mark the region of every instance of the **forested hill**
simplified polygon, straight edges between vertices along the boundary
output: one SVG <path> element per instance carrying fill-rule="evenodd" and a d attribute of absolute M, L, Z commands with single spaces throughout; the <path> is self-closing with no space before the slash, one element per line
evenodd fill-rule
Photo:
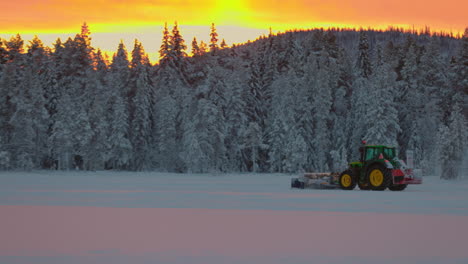
<path fill-rule="evenodd" d="M 99 170 L 103 169 L 126 170 L 157 170 L 179 172 L 257 171 L 286 172 L 341 170 L 348 160 L 356 159 L 362 138 L 373 144 L 385 144 L 398 146 L 403 157 L 407 149 L 415 150 L 416 164 L 428 174 L 438 173 L 435 164 L 441 164 L 444 177 L 456 177 L 467 154 L 468 54 L 468 29 L 461 39 L 443 35 L 416 34 L 399 31 L 312 30 L 271 35 L 243 45 L 228 47 L 224 42 L 220 44 L 213 25 L 210 44 L 198 43 L 194 38 L 190 53 L 177 25 L 170 31 L 165 27 L 158 65 L 151 65 L 140 42 L 136 41 L 130 55 L 122 42 L 109 63 L 100 51 L 92 48 L 89 30 L 85 24 L 81 33 L 63 43 L 59 40 L 51 47 L 45 47 L 37 37 L 25 47 L 20 35 L 0 42 L 0 169 L 45 168 Z"/>

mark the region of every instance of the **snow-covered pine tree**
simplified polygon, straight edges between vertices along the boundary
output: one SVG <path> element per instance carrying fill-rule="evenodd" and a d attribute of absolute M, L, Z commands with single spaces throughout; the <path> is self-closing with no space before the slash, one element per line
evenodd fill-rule
<path fill-rule="evenodd" d="M 366 31 L 362 30 L 361 30 L 359 34 L 359 42 L 358 53 L 357 68 L 359 72 L 359 76 L 365 78 L 369 78 L 372 73 L 372 67 L 370 59 L 370 52 L 369 50 L 370 48 Z"/>
<path fill-rule="evenodd" d="M 130 137 L 133 148 L 132 168 L 135 170 L 141 170 L 151 168 L 151 160 L 152 122 L 153 115 L 151 103 L 152 86 L 149 74 L 149 61 L 141 44 L 136 39 L 132 54 L 130 84 L 132 88 L 129 99 L 130 99 L 130 118 L 131 122 L 130 127 Z"/>
<path fill-rule="evenodd" d="M 109 101 L 110 105 L 108 109 L 109 113 L 109 121 L 108 139 L 106 140 L 108 147 L 107 156 L 108 158 L 106 168 L 121 170 L 124 169 L 131 169 L 130 164 L 132 156 L 132 145 L 129 139 L 129 134 L 128 111 L 127 102 L 119 94 L 113 94 Z"/>
<path fill-rule="evenodd" d="M 283 163 L 288 161 L 288 153 L 287 148 L 289 140 L 287 137 L 288 130 L 295 127 L 294 99 L 291 92 L 293 89 L 297 89 L 297 86 L 292 82 L 297 81 L 293 77 L 292 70 L 291 73 L 285 75 L 291 77 L 289 78 L 283 76 L 275 80 L 272 84 L 272 109 L 268 124 L 268 131 L 269 158 L 268 162 L 270 171 L 275 172 L 280 172 L 285 171 L 285 167 L 292 167 Z M 290 89 L 285 89 L 285 87 L 290 87 Z"/>
<path fill-rule="evenodd" d="M 461 42 L 460 48 L 458 52 L 458 56 L 456 56 L 455 63 L 452 68 L 452 73 L 450 76 L 451 86 L 454 88 L 452 93 L 449 93 L 450 97 L 445 99 L 444 101 L 449 101 L 448 105 L 452 105 L 458 103 L 450 100 L 454 98 L 458 98 L 462 101 L 459 102 L 463 107 L 462 108 L 463 115 L 468 118 L 468 27 L 466 27 Z M 459 96 L 455 97 L 452 95 L 459 94 Z"/>
<path fill-rule="evenodd" d="M 243 155 L 244 132 L 247 127 L 247 117 L 244 110 L 246 106 L 243 96 L 243 90 L 247 87 L 235 82 L 226 82 L 225 97 L 226 101 L 225 114 L 226 130 L 225 141 L 226 155 L 228 167 L 227 171 L 246 171 L 245 157 Z"/>
<path fill-rule="evenodd" d="M 90 170 L 101 170 L 105 168 L 105 164 L 108 159 L 108 141 L 107 143 L 108 137 L 109 124 L 106 117 L 108 109 L 107 108 L 109 97 L 109 90 L 108 90 L 104 79 L 99 70 L 89 73 L 88 77 L 89 87 L 92 91 L 93 97 L 88 114 L 90 127 L 93 132 L 90 141 L 89 151 L 87 154 L 88 162 L 85 169 Z M 99 53 L 95 55 L 98 57 Z"/>
<path fill-rule="evenodd" d="M 27 170 L 34 168 L 34 157 L 35 141 L 34 143 L 35 136 L 35 132 L 33 128 L 32 110 L 32 98 L 29 92 L 33 89 L 37 89 L 37 84 L 33 79 L 32 72 L 27 70 L 27 74 L 23 72 L 18 86 L 16 86 L 16 90 L 12 101 L 15 106 L 15 112 L 11 115 L 10 125 L 12 128 L 12 134 L 10 143 L 12 148 L 13 166 L 20 169 Z"/>
<path fill-rule="evenodd" d="M 73 144 L 73 137 L 72 132 L 74 128 L 73 125 L 75 123 L 73 114 L 73 110 L 74 106 L 69 94 L 64 92 L 59 99 L 57 103 L 57 112 L 55 115 L 55 121 L 53 124 L 50 141 L 54 145 L 54 149 L 53 153 L 55 154 L 54 159 L 58 161 L 57 168 L 63 170 L 68 170 L 72 168 L 72 154 L 74 153 Z"/>
<path fill-rule="evenodd" d="M 156 108 L 156 121 L 158 125 L 156 129 L 157 141 L 157 165 L 160 169 L 168 171 L 175 171 L 180 168 L 179 153 L 180 155 L 180 145 L 178 141 L 177 118 L 179 111 L 179 107 L 176 100 L 168 93 L 161 93 Z"/>
<path fill-rule="evenodd" d="M 268 159 L 267 155 L 268 151 L 267 146 L 267 131 L 266 129 L 268 116 L 271 108 L 271 84 L 273 80 L 273 70 L 270 58 L 271 54 L 268 42 L 264 41 L 260 46 L 255 59 L 250 65 L 250 76 L 248 82 L 249 89 L 244 96 L 247 105 L 246 110 L 246 115 L 249 121 L 250 133 L 257 131 L 262 134 L 255 136 L 251 135 L 250 138 L 258 138 L 263 140 L 257 144 L 263 148 L 261 149 L 252 150 L 257 153 L 253 155 L 260 160 L 253 163 L 259 167 L 257 168 L 265 171 Z M 257 126 L 250 125 L 250 123 L 255 123 L 259 126 L 257 130 Z"/>
<path fill-rule="evenodd" d="M 401 80 L 398 84 L 398 89 L 396 93 L 396 101 L 405 107 L 398 108 L 399 121 L 402 131 L 398 137 L 398 141 L 400 148 L 400 153 L 406 153 L 406 150 L 414 146 L 411 141 L 419 140 L 416 137 L 418 132 L 416 127 L 413 122 L 415 114 L 417 110 L 417 104 L 419 104 L 421 97 L 419 86 L 420 69 L 418 63 L 418 48 L 412 39 L 408 39 L 406 43 L 407 47 L 406 57 L 403 60 L 403 66 L 401 70 Z"/>
<path fill-rule="evenodd" d="M 356 61 L 355 78 L 352 88 L 351 101 L 351 110 L 350 117 L 348 121 L 348 126 L 351 132 L 350 139 L 350 152 L 352 157 L 357 157 L 359 154 L 358 149 L 368 129 L 368 124 L 364 118 L 366 116 L 369 109 L 371 99 L 370 94 L 371 89 L 369 79 L 373 71 L 370 56 L 369 45 L 366 31 L 361 30 L 359 34 L 359 41 L 357 63 Z"/>
<path fill-rule="evenodd" d="M 401 130 L 398 121 L 398 116 L 397 105 L 395 102 L 395 97 L 393 91 L 395 84 L 396 76 L 389 66 L 384 64 L 379 53 L 377 53 L 376 66 L 369 80 L 371 88 L 369 90 L 369 103 L 368 108 L 363 117 L 366 125 L 366 131 L 364 137 L 369 144 L 397 146 L 397 135 Z M 380 46 L 377 51 L 380 52 Z"/>
<path fill-rule="evenodd" d="M 433 164 L 437 164 L 436 155 L 435 143 L 438 127 L 443 118 L 443 113 L 446 108 L 447 100 L 443 100 L 448 96 L 443 94 L 449 89 L 447 67 L 440 54 L 439 48 L 440 44 L 439 39 L 435 38 L 431 38 L 429 44 L 425 47 L 425 51 L 422 55 L 420 61 L 420 76 L 413 77 L 419 79 L 417 87 L 417 91 L 412 95 L 416 97 L 413 103 L 414 110 L 412 115 L 413 129 L 412 134 L 408 143 L 408 149 L 414 150 L 414 156 L 415 164 L 424 170 L 424 174 L 434 175 Z"/>
<path fill-rule="evenodd" d="M 313 168 L 317 171 L 329 171 L 329 150 L 331 147 L 331 139 L 328 127 L 332 120 L 331 112 L 332 102 L 332 90 L 334 86 L 336 86 L 331 75 L 330 67 L 327 63 L 327 58 L 322 54 L 318 62 L 318 67 L 316 70 L 316 77 L 312 83 L 311 91 L 313 94 L 312 101 L 313 107 L 312 111 L 314 115 L 313 116 L 314 130 L 313 128 L 312 150 L 313 154 L 312 163 Z"/>
<path fill-rule="evenodd" d="M 333 171 L 341 171 L 337 169 L 342 167 L 343 158 L 345 160 L 348 154 L 346 153 L 351 153 L 350 144 L 351 132 L 350 116 L 351 102 L 350 97 L 352 93 L 351 89 L 354 81 L 352 63 L 349 57 L 343 49 L 340 49 L 337 61 L 338 72 L 336 76 L 337 78 L 336 88 L 333 94 L 332 92 L 333 100 L 332 108 L 333 118 L 333 124 L 331 134 L 333 145 L 333 153 L 331 153 Z"/>
<path fill-rule="evenodd" d="M 108 137 L 106 141 L 108 147 L 107 154 L 108 158 L 106 168 L 117 169 L 131 169 L 130 164 L 132 153 L 132 146 L 130 142 L 129 117 L 129 109 L 127 97 L 130 92 L 130 88 L 129 81 L 130 75 L 128 55 L 124 43 L 120 42 L 118 49 L 113 58 L 108 76 L 107 85 L 107 89 L 109 89 L 109 98 L 107 101 L 107 120 L 109 127 L 107 134 Z"/>

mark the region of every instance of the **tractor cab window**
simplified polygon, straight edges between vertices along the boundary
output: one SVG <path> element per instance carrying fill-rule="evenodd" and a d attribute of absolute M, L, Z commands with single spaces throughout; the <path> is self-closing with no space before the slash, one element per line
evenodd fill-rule
<path fill-rule="evenodd" d="M 367 148 L 365 157 L 365 161 L 367 161 L 375 159 L 375 155 L 377 154 L 377 149 L 373 148 Z"/>
<path fill-rule="evenodd" d="M 385 158 L 390 160 L 394 158 L 395 156 L 395 149 L 391 148 L 385 148 L 384 150 L 384 154 Z"/>

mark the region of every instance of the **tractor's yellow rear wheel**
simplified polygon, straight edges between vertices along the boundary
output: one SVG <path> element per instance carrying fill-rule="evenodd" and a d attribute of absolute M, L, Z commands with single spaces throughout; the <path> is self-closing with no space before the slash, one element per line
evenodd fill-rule
<path fill-rule="evenodd" d="M 371 166 L 368 171 L 367 174 L 367 181 L 369 185 L 370 189 L 380 191 L 384 190 L 391 185 L 392 181 L 392 177 L 391 172 L 390 170 L 378 164 L 377 165 Z"/>
<path fill-rule="evenodd" d="M 355 188 L 356 184 L 356 179 L 351 170 L 347 170 L 340 174 L 339 179 L 339 184 L 342 190 L 352 190 Z"/>

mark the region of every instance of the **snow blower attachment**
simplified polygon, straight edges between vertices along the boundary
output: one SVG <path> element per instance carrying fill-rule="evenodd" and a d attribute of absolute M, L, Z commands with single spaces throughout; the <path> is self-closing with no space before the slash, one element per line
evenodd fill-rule
<path fill-rule="evenodd" d="M 405 162 L 397 157 L 395 148 L 381 145 L 368 145 L 364 142 L 364 146 L 360 148 L 361 157 L 359 161 L 349 163 L 348 169 L 340 173 L 306 173 L 301 177 L 291 179 L 291 188 L 297 188 L 302 189 L 306 188 L 323 189 L 333 189 L 340 188 L 344 190 L 353 190 L 357 184 L 361 190 L 372 190 L 381 191 L 387 189 L 394 191 L 401 191 L 405 189 L 408 184 L 422 184 L 422 179 L 419 170 L 415 170 L 407 166 Z M 413 157 L 407 156 L 410 165 Z"/>

